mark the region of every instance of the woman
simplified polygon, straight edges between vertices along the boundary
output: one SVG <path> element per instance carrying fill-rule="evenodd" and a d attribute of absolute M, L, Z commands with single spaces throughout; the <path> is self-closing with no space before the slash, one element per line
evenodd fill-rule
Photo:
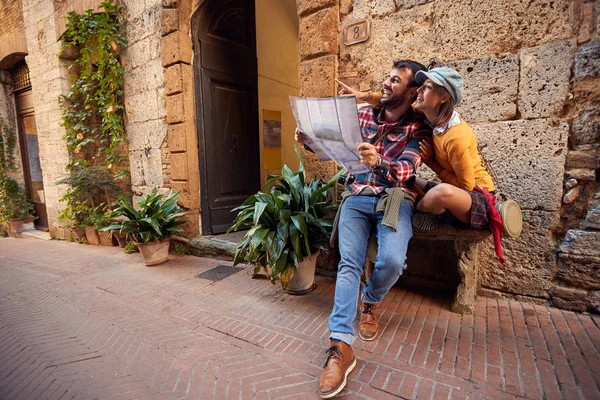
<path fill-rule="evenodd" d="M 424 195 L 415 207 L 419 212 L 413 218 L 414 227 L 431 230 L 437 226 L 440 215 L 449 213 L 459 221 L 476 229 L 484 229 L 493 228 L 492 231 L 501 231 L 501 222 L 497 210 L 492 205 L 494 200 L 491 194 L 495 191 L 495 186 L 479 155 L 476 137 L 467 123 L 462 119 L 454 107 L 460 103 L 463 97 L 463 78 L 454 69 L 444 66 L 431 69 L 427 72 L 419 71 L 414 78 L 420 86 L 414 108 L 422 112 L 426 117 L 433 129 L 433 142 L 421 141 L 420 146 L 424 163 L 438 174 L 443 183 L 438 184 L 417 178 L 416 183 Z M 354 94 L 359 101 L 366 101 L 375 106 L 379 105 L 379 93 L 358 92 L 338 81 L 342 88 L 339 94 Z M 495 228 L 489 225 L 492 218 Z M 497 237 L 500 232 L 494 232 Z"/>

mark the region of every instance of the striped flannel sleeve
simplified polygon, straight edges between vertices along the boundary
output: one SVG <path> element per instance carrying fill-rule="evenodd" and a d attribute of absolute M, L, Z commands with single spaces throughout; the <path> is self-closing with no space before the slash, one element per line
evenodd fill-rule
<path fill-rule="evenodd" d="M 398 158 L 390 158 L 385 156 L 381 156 L 381 165 L 376 171 L 379 175 L 384 176 L 389 182 L 404 182 L 413 176 L 422 162 L 422 157 L 419 148 L 419 143 L 425 139 L 431 137 L 431 130 L 424 124 L 416 124 L 415 131 L 412 136 L 407 145 Z"/>

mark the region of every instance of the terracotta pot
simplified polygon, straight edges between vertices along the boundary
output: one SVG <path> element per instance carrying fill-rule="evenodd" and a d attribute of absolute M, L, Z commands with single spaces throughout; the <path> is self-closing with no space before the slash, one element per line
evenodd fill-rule
<path fill-rule="evenodd" d="M 111 231 L 113 238 L 115 238 L 120 248 L 124 248 L 127 243 L 126 236 L 121 234 L 120 234 L 118 230 L 113 230 Z"/>
<path fill-rule="evenodd" d="M 93 245 L 99 245 L 100 243 L 100 239 L 98 233 L 98 232 L 95 228 L 91 227 L 85 227 L 85 234 L 88 244 Z"/>
<path fill-rule="evenodd" d="M 111 235 L 110 231 L 106 231 L 102 232 L 98 231 L 98 232 L 100 243 L 103 246 L 113 246 L 113 238 L 109 235 Z"/>
<path fill-rule="evenodd" d="M 169 252 L 170 238 L 166 238 L 165 240 L 159 241 L 150 242 L 146 244 L 137 242 L 134 243 L 138 248 L 144 260 L 144 264 L 147 266 L 151 266 L 156 265 L 167 262 L 169 259 Z"/>
<path fill-rule="evenodd" d="M 73 238 L 73 236 L 77 239 L 78 243 L 81 243 L 82 240 L 85 236 L 85 230 L 81 228 L 76 228 L 78 229 L 71 229 L 71 234 Z"/>
<path fill-rule="evenodd" d="M 313 253 L 311 257 L 304 257 L 304 260 L 300 262 L 294 274 L 288 283 L 288 286 L 286 290 L 287 293 L 296 295 L 308 293 L 314 289 L 314 279 L 316 267 L 316 262 L 320 252 L 319 250 Z"/>
<path fill-rule="evenodd" d="M 30 217 L 22 219 L 11 219 L 8 221 L 11 231 L 19 237 L 23 232 L 35 230 L 34 223 L 34 217 L 30 216 Z"/>

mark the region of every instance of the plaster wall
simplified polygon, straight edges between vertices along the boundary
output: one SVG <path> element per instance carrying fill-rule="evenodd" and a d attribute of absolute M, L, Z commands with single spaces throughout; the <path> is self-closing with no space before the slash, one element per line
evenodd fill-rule
<path fill-rule="evenodd" d="M 265 157 L 280 158 L 279 169 L 285 164 L 295 170 L 298 165 L 298 160 L 294 150 L 294 140 L 295 120 L 289 104 L 288 96 L 298 94 L 298 20 L 294 1 L 288 0 L 277 2 L 272 2 L 268 0 L 256 0 L 256 35 L 258 66 L 258 82 L 259 126 L 261 149 L 262 183 L 268 173 L 274 173 L 278 170 L 266 171 L 264 167 Z M 263 110 L 277 111 L 281 113 L 281 148 L 265 149 L 263 145 Z"/>

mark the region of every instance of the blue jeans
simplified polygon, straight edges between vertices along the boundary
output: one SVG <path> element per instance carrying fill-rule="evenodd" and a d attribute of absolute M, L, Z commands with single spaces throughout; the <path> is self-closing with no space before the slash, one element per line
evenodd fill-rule
<path fill-rule="evenodd" d="M 368 196 L 352 196 L 345 199 L 342 207 L 338 227 L 338 241 L 341 260 L 338 266 L 333 310 L 329 320 L 330 338 L 340 340 L 352 346 L 354 339 L 354 323 L 356 315 L 361 278 L 365 264 L 367 247 L 371 232 L 375 232 L 378 243 L 378 254 L 370 279 L 363 289 L 362 298 L 365 303 L 379 303 L 385 296 L 406 268 L 406 255 L 408 243 L 412 235 L 412 206 L 407 200 L 403 201 L 400 208 L 398 219 L 398 227 L 396 231 L 389 227 L 382 225 L 383 213 L 376 213 L 376 206 L 380 198 Z"/>

